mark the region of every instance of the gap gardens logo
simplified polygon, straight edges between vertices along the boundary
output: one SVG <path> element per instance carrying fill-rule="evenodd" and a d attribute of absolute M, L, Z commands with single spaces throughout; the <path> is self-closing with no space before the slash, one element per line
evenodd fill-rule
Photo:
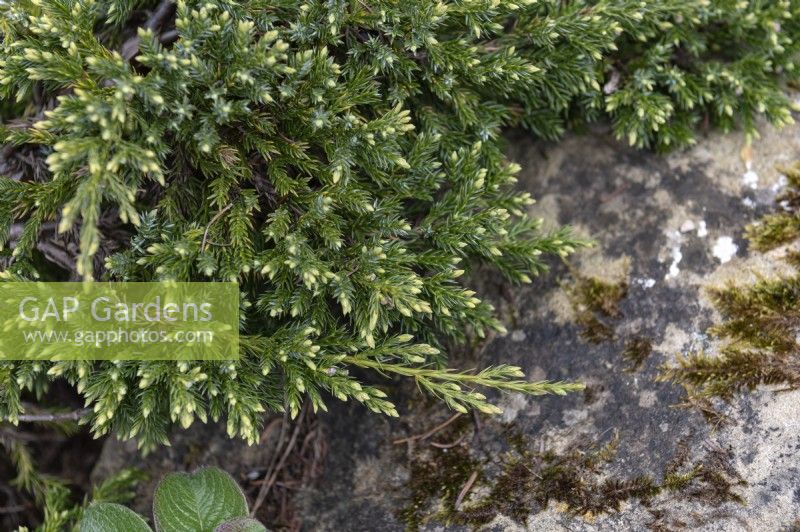
<path fill-rule="evenodd" d="M 80 282 L 72 283 L 8 282 L 0 284 L 0 360 L 230 360 L 238 358 L 239 289 L 237 283 L 181 283 L 177 282 L 127 283 Z"/>

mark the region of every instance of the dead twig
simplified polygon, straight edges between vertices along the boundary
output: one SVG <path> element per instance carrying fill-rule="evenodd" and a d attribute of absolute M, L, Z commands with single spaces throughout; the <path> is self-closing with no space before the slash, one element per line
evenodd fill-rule
<path fill-rule="evenodd" d="M 393 441 L 393 444 L 397 444 L 408 443 L 420 440 L 424 440 L 435 434 L 449 425 L 457 419 L 463 414 L 457 413 L 450 417 L 449 419 L 424 433 L 417 435 L 415 435 Z"/>
<path fill-rule="evenodd" d="M 161 26 L 163 23 L 170 15 L 175 6 L 174 2 L 171 0 L 162 0 L 145 23 L 144 27 L 149 30 L 154 30 Z"/>
<path fill-rule="evenodd" d="M 22 414 L 18 416 L 19 421 L 26 422 L 48 422 L 71 421 L 77 421 L 93 411 L 91 408 L 84 408 L 68 412 L 32 414 Z"/>
<path fill-rule="evenodd" d="M 283 418 L 276 417 L 263 429 L 259 439 L 259 443 L 263 444 L 267 442 L 272 432 L 283 422 Z"/>
<path fill-rule="evenodd" d="M 275 483 L 279 474 L 296 443 L 299 434 L 302 427 L 304 417 L 308 408 L 308 403 L 305 403 L 298 416 L 293 433 L 280 458 L 272 471 L 268 473 L 260 487 L 258 494 L 250 513 L 251 517 L 255 516 L 257 511 L 264 502 L 271 489 Z M 279 446 L 276 450 L 280 450 Z"/>
<path fill-rule="evenodd" d="M 475 429 L 474 430 L 474 436 L 476 439 L 479 435 L 482 427 L 480 419 L 476 411 L 472 409 L 471 414 L 472 418 Z"/>
<path fill-rule="evenodd" d="M 153 31 L 159 28 L 173 12 L 175 5 L 172 0 L 162 0 L 144 24 L 143 28 Z M 138 35 L 127 40 L 122 46 L 120 50 L 121 55 L 125 60 L 129 60 L 136 56 L 139 50 L 140 41 Z"/>
<path fill-rule="evenodd" d="M 176 29 L 166 31 L 161 34 L 160 39 L 161 44 L 169 44 L 174 42 L 178 39 L 179 35 Z"/>
<path fill-rule="evenodd" d="M 465 484 L 462 488 L 457 497 L 454 504 L 454 509 L 458 510 L 466 495 L 467 495 L 477 479 L 478 475 L 478 471 L 476 470 L 472 472 L 472 473 Z"/>
<path fill-rule="evenodd" d="M 201 246 L 201 251 L 205 251 L 209 231 L 211 226 L 223 216 L 225 212 L 229 210 L 233 207 L 233 203 L 229 203 L 214 216 L 210 221 L 206 227 L 204 232 L 202 241 Z"/>
<path fill-rule="evenodd" d="M 19 239 L 22 234 L 24 230 L 24 223 L 15 223 L 10 227 L 8 238 L 9 242 L 13 242 Z M 54 232 L 57 227 L 57 223 L 53 221 L 48 221 L 41 224 L 39 228 L 39 232 Z"/>
<path fill-rule="evenodd" d="M 0 514 L 10 514 L 19 513 L 24 511 L 28 508 L 23 505 L 17 505 L 13 506 L 0 507 Z"/>
<path fill-rule="evenodd" d="M 48 240 L 38 241 L 36 245 L 37 249 L 51 262 L 70 272 L 76 272 L 75 260 L 65 249 Z"/>
<path fill-rule="evenodd" d="M 288 423 L 288 411 L 285 411 L 283 417 L 275 420 L 266 427 L 262 433 L 260 442 L 263 443 L 266 439 L 268 434 L 273 430 L 275 421 L 278 421 L 280 425 L 280 431 L 276 445 L 265 474 L 263 480 L 252 483 L 263 487 L 264 483 L 272 476 L 272 472 L 278 460 L 280 450 L 283 446 L 287 431 Z M 261 490 L 260 488 L 257 496 L 260 496 Z"/>
<path fill-rule="evenodd" d="M 464 441 L 466 437 L 466 432 L 458 438 L 453 442 L 450 443 L 430 442 L 431 446 L 441 449 L 449 449 L 455 447 L 460 444 Z"/>

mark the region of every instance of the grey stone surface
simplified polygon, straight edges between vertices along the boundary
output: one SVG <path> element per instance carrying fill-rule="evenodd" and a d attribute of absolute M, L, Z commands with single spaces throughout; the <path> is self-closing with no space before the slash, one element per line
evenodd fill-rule
<path fill-rule="evenodd" d="M 635 530 L 789 530 L 800 520 L 800 474 L 797 457 L 800 446 L 800 393 L 762 389 L 720 407 L 732 422 L 715 428 L 696 410 L 675 407 L 685 400 L 682 388 L 656 379 L 660 365 L 674 361 L 677 355 L 700 348 L 713 352 L 718 346 L 705 332 L 715 315 L 703 289 L 731 279 L 742 281 L 781 272 L 780 250 L 768 256 L 749 254 L 741 236 L 744 225 L 768 209 L 781 183 L 774 165 L 800 158 L 800 126 L 778 132 L 767 128 L 755 143 L 749 167 L 742 158 L 743 135 L 711 135 L 693 148 L 665 156 L 629 149 L 601 129 L 554 144 L 533 143 L 520 133 L 509 138 L 509 154 L 524 167 L 519 186 L 539 199 L 530 212 L 547 220 L 573 225 L 579 233 L 598 242 L 595 247 L 579 252 L 571 261 L 580 274 L 612 280 L 629 279 L 628 295 L 620 302 L 621 318 L 612 321 L 615 339 L 596 344 L 582 340 L 572 307 L 560 283 L 571 279 L 566 267 L 559 264 L 528 287 L 513 290 L 482 272 L 474 282 L 481 296 L 495 303 L 508 326 L 509 334 L 494 338 L 452 361 L 462 368 L 509 362 L 522 366 L 530 378 L 585 381 L 588 391 L 564 397 L 495 396 L 505 411 L 494 419 L 464 417 L 425 441 L 397 444 L 393 441 L 427 431 L 452 415 L 436 402 L 422 397 L 410 382 L 400 383 L 392 391 L 402 415 L 394 421 L 370 413 L 355 404 L 330 402 L 331 413 L 321 416 L 329 448 L 325 470 L 318 482 L 296 494 L 293 504 L 306 530 L 393 531 L 414 525 L 425 530 Z M 477 479 L 463 497 L 462 510 L 489 498 L 514 449 L 561 454 L 587 452 L 610 441 L 617 434 L 617 450 L 610 462 L 582 475 L 587 483 L 646 475 L 659 483 L 668 467 L 686 453 L 684 464 L 718 468 L 728 480 L 744 479 L 747 484 L 732 487 L 745 504 L 706 497 L 702 485 L 660 494 L 647 501 L 624 499 L 618 511 L 575 515 L 555 496 L 546 505 L 533 501 L 512 515 L 493 509 L 478 521 L 456 518 L 451 505 L 473 471 Z M 274 442 L 253 448 L 227 439 L 222 426 L 194 426 L 189 433 L 173 437 L 173 446 L 141 460 L 133 445 L 109 440 L 94 475 L 98 479 L 122 465 L 144 466 L 156 480 L 164 471 L 219 464 L 241 479 L 269 463 Z M 655 349 L 637 372 L 626 372 L 622 352 L 625 340 L 635 335 L 650 339 Z M 137 504 L 146 515 L 152 483 L 141 488 Z M 531 495 L 510 490 L 502 494 L 502 503 Z M 537 474 L 539 464 L 520 462 Z"/>
<path fill-rule="evenodd" d="M 337 406 L 324 420 L 330 433 L 330 458 L 323 480 L 297 497 L 308 530 L 400 530 L 406 526 L 415 491 L 415 467 L 437 453 L 463 451 L 477 459 L 478 479 L 464 498 L 466 506 L 489 492 L 512 439 L 531 448 L 556 452 L 607 442 L 615 432 L 620 436 L 616 457 L 596 472 L 599 479 L 648 475 L 658 481 L 684 447 L 688 450 L 687 463 L 696 464 L 715 458 L 733 481 L 739 475 L 748 484 L 731 488 L 745 503 L 706 500 L 701 493 L 665 492 L 645 504 L 635 499 L 624 502 L 620 510 L 594 515 L 575 515 L 553 500 L 545 507 L 532 506 L 525 517 L 498 514 L 483 527 L 490 530 L 626 530 L 687 528 L 701 530 L 789 530 L 800 517 L 800 474 L 796 452 L 800 447 L 800 393 L 762 389 L 720 407 L 732 422 L 720 427 L 711 426 L 697 410 L 675 407 L 685 399 L 682 388 L 656 380 L 659 365 L 671 362 L 681 353 L 700 348 L 713 352 L 717 344 L 705 333 L 715 315 L 703 289 L 733 279 L 744 281 L 782 269 L 775 256 L 751 256 L 741 235 L 744 225 L 769 208 L 781 181 L 775 165 L 800 158 L 800 128 L 794 126 L 778 132 L 765 127 L 762 138 L 753 142 L 752 160 L 746 164 L 741 152 L 745 144 L 743 135 L 710 135 L 691 149 L 663 156 L 629 149 L 600 129 L 553 145 L 533 143 L 520 134 L 509 139 L 511 157 L 524 167 L 519 185 L 539 198 L 531 213 L 575 227 L 579 233 L 595 239 L 597 246 L 579 253 L 573 263 L 581 274 L 609 279 L 628 277 L 630 289 L 620 304 L 622 318 L 613 321 L 616 339 L 595 345 L 581 340 L 570 303 L 557 280 L 569 277 L 561 266 L 521 290 L 508 291 L 491 282 L 483 283 L 479 294 L 494 301 L 510 324 L 508 335 L 495 338 L 471 356 L 456 362 L 463 367 L 501 363 L 519 363 L 533 378 L 572 379 L 588 383 L 587 393 L 561 398 L 501 397 L 504 414 L 492 420 L 481 419 L 480 430 L 465 428 L 468 438 L 455 449 L 442 450 L 423 442 L 413 446 L 392 444 L 393 439 L 423 432 L 448 417 L 449 413 L 408 391 L 407 414 L 391 424 L 353 405 Z M 421 529 L 460 531 L 477 525 L 447 523 L 437 490 L 418 512 Z M 651 340 L 655 349 L 637 372 L 627 372 L 621 355 L 625 339 L 638 334 Z M 453 489 L 443 474 L 441 494 Z"/>

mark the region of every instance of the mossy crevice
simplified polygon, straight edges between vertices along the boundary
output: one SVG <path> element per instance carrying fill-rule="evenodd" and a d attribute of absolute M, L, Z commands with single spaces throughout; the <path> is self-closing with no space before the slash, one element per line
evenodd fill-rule
<path fill-rule="evenodd" d="M 400 513 L 408 529 L 414 530 L 431 521 L 476 527 L 485 525 L 501 514 L 524 524 L 529 515 L 545 510 L 552 501 L 558 509 L 591 521 L 604 514 L 620 511 L 625 503 L 635 499 L 648 508 L 653 517 L 653 523 L 663 522 L 665 518 L 655 501 L 658 496 L 668 494 L 672 497 L 697 500 L 716 507 L 727 502 L 745 503 L 735 488 L 747 484 L 731 465 L 731 452 L 709 442 L 705 444 L 703 458 L 693 461 L 689 460 L 689 445 L 685 440 L 679 445 L 677 454 L 664 470 L 660 480 L 648 475 L 625 476 L 611 473 L 620 443 L 617 434 L 606 442 L 572 446 L 565 450 L 533 449 L 521 434 L 514 433 L 505 437 L 509 450 L 496 458 L 477 458 L 477 453 L 465 444 L 449 449 L 423 449 L 416 455 L 411 470 L 409 502 Z M 472 497 L 465 497 L 465 486 L 471 488 Z"/>
<path fill-rule="evenodd" d="M 498 514 L 506 515 L 522 522 L 532 513 L 546 508 L 551 501 L 555 501 L 566 511 L 591 519 L 599 514 L 619 510 L 624 501 L 634 498 L 647 501 L 659 492 L 659 487 L 651 477 L 644 475 L 626 478 L 604 476 L 603 467 L 614 460 L 620 440 L 616 436 L 602 446 L 593 445 L 587 448 L 573 447 L 563 452 L 549 450 L 534 452 L 527 450 L 509 457 L 501 474 L 495 479 L 489 495 L 474 502 L 459 512 L 458 521 L 465 524 L 486 524 Z"/>
<path fill-rule="evenodd" d="M 454 508 L 459 494 L 474 471 L 482 471 L 483 463 L 470 453 L 470 449 L 465 445 L 460 444 L 446 448 L 428 446 L 412 449 L 411 454 L 409 489 L 410 495 L 406 505 L 397 511 L 397 517 L 403 521 L 409 530 L 416 530 L 432 516 L 438 515 L 448 508 Z M 469 422 L 466 417 L 462 417 L 436 435 L 438 439 L 445 441 L 458 441 L 469 428 Z"/>

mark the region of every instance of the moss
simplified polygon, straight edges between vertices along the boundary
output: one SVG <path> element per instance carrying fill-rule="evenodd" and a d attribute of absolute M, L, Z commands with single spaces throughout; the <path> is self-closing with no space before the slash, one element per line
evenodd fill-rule
<path fill-rule="evenodd" d="M 581 448 L 575 447 L 563 453 L 548 451 L 533 452 L 528 447 L 523 436 L 515 433 L 508 436 L 510 451 L 499 458 L 499 464 L 476 460 L 463 445 L 447 449 L 422 449 L 413 453 L 409 485 L 411 492 L 408 503 L 399 513 L 408 529 L 416 529 L 433 519 L 447 523 L 477 526 L 488 523 L 499 513 L 522 522 L 532 512 L 545 507 L 552 500 L 565 503 L 571 512 L 591 515 L 618 509 L 623 501 L 632 497 L 647 499 L 657 492 L 657 487 L 649 477 L 642 476 L 629 479 L 601 479 L 600 467 L 614 459 L 619 441 L 617 437 L 598 447 Z M 481 482 L 491 485 L 488 495 L 455 508 L 458 497 L 472 475 L 477 472 L 476 488 Z M 488 474 L 493 465 L 500 465 L 500 473 L 490 478 Z"/>
<path fill-rule="evenodd" d="M 743 486 L 747 483 L 732 466 L 733 455 L 729 449 L 725 449 L 714 442 L 707 442 L 705 446 L 705 454 L 701 461 L 689 463 L 690 445 L 690 438 L 685 438 L 680 441 L 675 455 L 665 470 L 662 485 L 663 489 L 674 493 L 678 496 L 701 501 L 714 506 L 729 502 L 744 504 L 743 498 L 733 490 L 738 486 Z"/>
<path fill-rule="evenodd" d="M 574 294 L 577 300 L 589 310 L 596 313 L 615 318 L 621 317 L 621 313 L 619 307 L 619 302 L 627 295 L 628 285 L 626 280 L 622 280 L 617 282 L 609 282 L 596 278 L 578 277 L 576 284 L 573 288 Z"/>
<path fill-rule="evenodd" d="M 689 528 L 688 523 L 673 516 L 669 515 L 666 511 L 658 509 L 651 509 L 650 512 L 653 518 L 647 525 L 647 529 L 651 532 L 673 532 L 676 530 L 684 530 Z"/>
<path fill-rule="evenodd" d="M 662 487 L 666 490 L 673 491 L 679 491 L 689 486 L 692 481 L 695 480 L 702 469 L 700 466 L 697 466 L 686 473 L 670 473 L 664 476 Z"/>
<path fill-rule="evenodd" d="M 762 278 L 748 285 L 732 283 L 708 291 L 723 320 L 708 331 L 723 343 L 718 353 L 695 352 L 679 357 L 677 363 L 663 368 L 661 378 L 684 384 L 690 397 L 717 397 L 728 399 L 741 392 L 751 390 L 762 384 L 783 384 L 794 388 L 800 386 L 800 352 L 796 335 L 800 326 L 800 272 L 771 279 Z M 748 227 L 746 235 L 754 249 L 766 251 L 800 238 L 800 162 L 782 169 L 788 179 L 789 186 L 779 198 L 781 210 Z M 800 253 L 793 251 L 786 256 L 788 263 L 796 269 L 800 268 Z"/>
<path fill-rule="evenodd" d="M 714 429 L 722 425 L 728 424 L 731 420 L 729 416 L 722 412 L 715 403 L 715 398 L 707 396 L 699 395 L 693 393 L 689 393 L 684 402 L 677 405 L 699 411 L 709 425 Z M 660 379 L 666 378 L 663 374 Z"/>
<path fill-rule="evenodd" d="M 603 321 L 590 312 L 586 311 L 576 313 L 576 322 L 581 329 L 580 334 L 583 339 L 592 344 L 597 344 L 613 340 L 614 338 L 614 329 Z"/>
<path fill-rule="evenodd" d="M 627 478 L 602 478 L 601 467 L 613 461 L 620 440 L 616 437 L 600 447 L 581 448 L 575 447 L 561 454 L 552 451 L 534 452 L 526 450 L 521 454 L 516 455 L 506 463 L 502 473 L 494 481 L 490 494 L 460 511 L 455 519 L 461 524 L 480 525 L 488 523 L 498 514 L 506 515 L 522 522 L 531 513 L 544 508 L 552 501 L 561 502 L 569 513 L 582 515 L 587 518 L 606 512 L 619 510 L 623 502 L 632 498 L 649 501 L 660 489 L 651 477 L 644 475 Z"/>
<path fill-rule="evenodd" d="M 584 276 L 571 267 L 574 280 L 571 285 L 564 285 L 563 287 L 570 301 L 580 332 L 581 337 L 589 343 L 596 344 L 615 340 L 617 336 L 615 331 L 614 322 L 623 316 L 619 305 L 628 293 L 627 273 L 621 280 L 613 282 Z M 628 364 L 627 371 L 637 371 L 652 352 L 652 342 L 646 337 L 639 335 L 632 335 L 625 340 L 622 355 Z"/>
<path fill-rule="evenodd" d="M 628 285 L 626 278 L 613 282 L 591 277 L 587 277 L 572 269 L 574 281 L 569 285 L 563 285 L 576 317 L 576 321 L 581 329 L 581 336 L 590 343 L 599 343 L 614 339 L 614 328 L 607 322 L 620 318 L 622 314 L 619 307 L 620 301 L 627 295 Z"/>
<path fill-rule="evenodd" d="M 650 339 L 638 335 L 634 335 L 626 340 L 622 355 L 628 364 L 627 371 L 636 371 L 640 369 L 645 360 L 649 357 L 652 352 L 652 343 Z"/>
<path fill-rule="evenodd" d="M 463 447 L 456 447 L 445 453 L 424 449 L 414 455 L 412 469 L 412 496 L 402 514 L 408 527 L 413 530 L 434 519 L 445 524 L 457 524 L 476 528 L 491 522 L 499 513 L 524 524 L 528 516 L 547 507 L 551 501 L 558 503 L 565 511 L 591 519 L 605 513 L 619 511 L 625 501 L 636 499 L 649 508 L 657 495 L 669 493 L 671 497 L 696 500 L 716 506 L 726 502 L 744 502 L 734 489 L 745 482 L 731 466 L 730 452 L 708 443 L 703 460 L 689 462 L 690 447 L 688 438 L 681 442 L 674 457 L 665 469 L 660 482 L 648 475 L 622 476 L 608 474 L 607 467 L 614 462 L 620 442 L 616 435 L 603 445 L 574 446 L 562 452 L 547 450 L 532 450 L 523 434 L 513 432 L 506 436 L 510 450 L 495 459 L 477 460 Z M 457 508 L 457 499 L 469 479 L 477 471 L 477 480 L 471 490 L 473 494 L 480 493 L 481 484 L 489 493 L 465 501 Z M 668 523 L 676 523 L 652 508 L 654 529 L 669 530 Z"/>
<path fill-rule="evenodd" d="M 709 354 L 701 351 L 678 357 L 677 364 L 662 368 L 662 378 L 681 383 L 689 390 L 690 394 L 699 396 L 729 398 L 742 391 L 751 390 L 762 384 L 787 384 L 792 387 L 800 386 L 800 354 L 797 349 L 796 332 L 800 327 L 800 275 L 759 281 L 752 285 L 743 287 L 732 284 L 711 291 L 711 297 L 724 320 L 710 329 L 711 333 L 724 342 L 718 354 Z"/>
<path fill-rule="evenodd" d="M 590 405 L 596 402 L 600 398 L 600 393 L 603 391 L 604 387 L 600 386 L 595 386 L 590 384 L 585 387 L 583 394 L 583 400 L 585 405 Z"/>
<path fill-rule="evenodd" d="M 767 251 L 800 238 L 800 161 L 790 166 L 782 166 L 778 168 L 788 179 L 788 187 L 779 195 L 777 199 L 780 210 L 764 217 L 755 223 L 748 226 L 746 230 L 746 236 L 753 248 L 759 251 Z"/>
<path fill-rule="evenodd" d="M 517 457 L 506 465 L 501 475 L 494 480 L 492 488 L 488 496 L 464 509 L 460 510 L 455 517 L 456 523 L 468 525 L 480 525 L 488 523 L 499 513 L 506 515 L 518 521 L 523 522 L 536 503 L 535 498 L 536 478 L 531 468 L 526 465 L 523 459 Z"/>
<path fill-rule="evenodd" d="M 795 239 L 800 235 L 800 218 L 796 214 L 786 213 L 776 213 L 765 216 L 758 225 L 752 225 L 747 228 L 746 236 L 752 244 L 754 249 L 761 251 L 765 251 L 786 243 L 790 242 Z"/>
<path fill-rule="evenodd" d="M 422 450 L 413 451 L 410 469 L 410 479 L 408 485 L 411 493 L 407 504 L 397 512 L 397 516 L 403 521 L 409 530 L 416 530 L 428 520 L 435 517 L 446 517 L 450 510 L 455 508 L 455 503 L 460 492 L 473 473 L 482 471 L 482 464 L 470 454 L 469 449 L 463 445 L 457 445 L 450 448 L 426 447 Z M 437 437 L 456 440 L 467 428 L 466 419 L 462 418 L 440 433 Z M 435 507 L 439 502 L 439 509 Z"/>

